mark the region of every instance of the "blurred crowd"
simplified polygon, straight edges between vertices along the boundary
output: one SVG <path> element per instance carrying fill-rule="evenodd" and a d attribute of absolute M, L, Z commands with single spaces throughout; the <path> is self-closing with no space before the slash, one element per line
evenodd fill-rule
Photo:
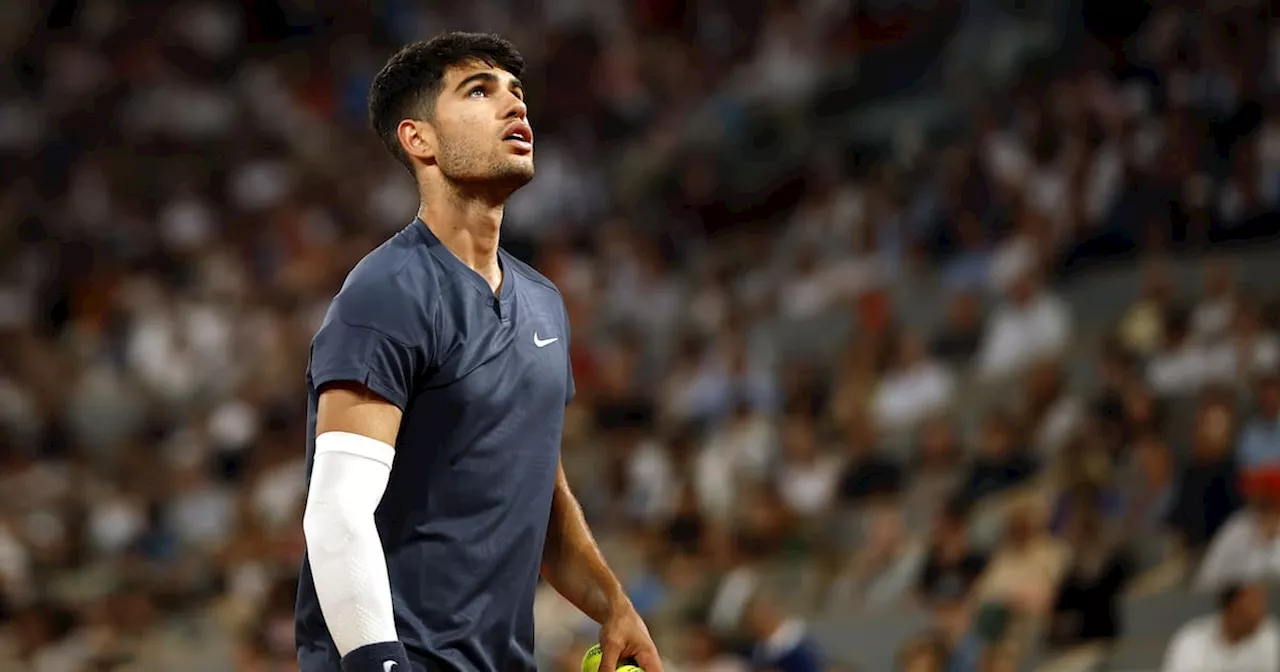
<path fill-rule="evenodd" d="M 1095 40 L 1056 68 L 1031 69 L 1002 94 L 972 105 L 964 133 L 842 163 L 815 146 L 796 197 L 750 225 L 727 226 L 720 171 L 752 142 L 744 121 L 761 111 L 804 120 L 826 73 L 858 57 L 868 15 L 841 2 L 488 0 L 466 3 L 327 3 L 185 0 L 169 3 L 6 1 L 0 14 L 0 190 L 0 667 L 48 672 L 119 669 L 288 670 L 293 664 L 293 586 L 302 549 L 304 370 L 310 335 L 349 267 L 415 213 L 415 188 L 364 126 L 367 83 L 396 44 L 447 29 L 483 28 L 509 36 L 527 57 L 539 176 L 508 207 L 503 241 L 559 284 L 571 312 L 577 399 L 565 424 L 564 463 L 595 531 L 669 657 L 683 670 L 727 672 L 755 667 L 800 672 L 831 667 L 803 618 L 912 605 L 930 610 L 938 628 L 903 651 L 903 669 L 1004 670 L 1029 651 L 1113 640 L 1121 633 L 1115 601 L 1136 585 L 1191 585 L 1245 602 L 1250 582 L 1280 578 L 1280 307 L 1267 279 L 1240 277 L 1227 257 L 1211 261 L 1195 293 L 1179 292 L 1170 275 L 1184 257 L 1280 232 L 1280 31 L 1266 3 L 1241 1 L 1195 13 L 1167 2 L 1126 39 Z M 1143 267 L 1144 293 L 1114 325 L 1072 308 L 1058 288 L 1095 261 L 1120 256 Z M 538 600 L 539 652 L 548 668 L 573 670 L 595 633 L 548 589 Z M 1278 637 L 1253 604 L 1238 621 L 1244 637 Z M 957 3 L 902 3 L 904 26 Z"/>

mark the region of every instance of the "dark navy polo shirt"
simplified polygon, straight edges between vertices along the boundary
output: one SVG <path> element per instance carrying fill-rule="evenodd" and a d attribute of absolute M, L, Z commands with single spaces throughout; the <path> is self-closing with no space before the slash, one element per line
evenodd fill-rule
<path fill-rule="evenodd" d="M 559 459 L 564 409 L 575 393 L 569 358 L 569 322 L 560 293 L 549 280 L 503 251 L 498 252 L 504 279 L 497 298 L 484 279 L 446 249 L 421 220 L 415 221 L 365 257 L 349 274 L 312 342 L 308 372 L 307 474 L 312 470 L 318 392 L 327 382 L 358 381 L 404 411 L 388 486 L 374 517 L 387 560 L 397 631 L 415 664 L 431 670 L 535 670 L 533 603 Z M 304 556 L 297 597 L 296 632 L 301 672 L 338 670 L 339 658 L 321 613 L 309 564 Z"/>

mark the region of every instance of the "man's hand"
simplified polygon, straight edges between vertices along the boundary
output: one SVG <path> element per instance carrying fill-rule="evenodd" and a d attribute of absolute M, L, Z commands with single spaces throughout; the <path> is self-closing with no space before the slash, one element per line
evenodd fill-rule
<path fill-rule="evenodd" d="M 602 654 L 598 672 L 614 672 L 619 660 L 633 657 L 640 668 L 648 672 L 663 672 L 662 663 L 656 647 L 644 622 L 632 605 L 628 603 L 604 621 L 601 627 L 600 640 Z"/>
<path fill-rule="evenodd" d="M 601 624 L 600 637 L 601 659 L 597 672 L 615 672 L 620 659 L 632 659 L 647 672 L 663 672 L 662 663 L 647 627 L 626 596 L 625 590 L 608 566 L 588 527 L 581 508 L 571 490 L 562 465 L 558 471 L 541 568 L 542 575 L 559 593 L 591 619 Z"/>

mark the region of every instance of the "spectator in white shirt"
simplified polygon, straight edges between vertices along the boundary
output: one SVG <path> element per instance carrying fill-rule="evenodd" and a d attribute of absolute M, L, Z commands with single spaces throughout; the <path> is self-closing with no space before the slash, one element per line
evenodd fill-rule
<path fill-rule="evenodd" d="M 1193 339 L 1188 312 L 1181 310 L 1173 310 L 1168 315 L 1165 328 L 1166 340 L 1164 347 L 1150 360 L 1147 372 L 1148 381 L 1154 391 L 1161 397 L 1192 395 L 1206 383 L 1230 380 L 1235 372 L 1234 363 L 1227 358 L 1215 357 L 1203 344 Z"/>
<path fill-rule="evenodd" d="M 802 416 L 791 419 L 788 423 L 783 444 L 784 459 L 779 469 L 776 486 L 783 501 L 791 511 L 803 519 L 812 519 L 825 511 L 832 500 L 840 473 L 840 465 L 838 460 L 820 451 L 812 424 L 807 418 Z"/>
<path fill-rule="evenodd" d="M 1196 579 L 1196 587 L 1201 590 L 1218 590 L 1229 584 L 1257 580 L 1274 580 L 1280 578 L 1280 497 L 1273 491 L 1275 482 L 1280 482 L 1280 470 L 1261 470 L 1246 475 L 1246 486 L 1253 498 L 1250 506 L 1234 514 L 1214 537 Z"/>
<path fill-rule="evenodd" d="M 946 367 L 929 357 L 923 341 L 913 334 L 906 334 L 900 339 L 897 365 L 885 376 L 876 393 L 873 406 L 877 421 L 882 428 L 892 429 L 916 425 L 923 419 L 944 409 L 951 403 L 954 391 L 954 378 Z"/>
<path fill-rule="evenodd" d="M 1044 288 L 1039 278 L 1029 271 L 1012 283 L 1007 302 L 998 307 L 988 325 L 978 359 L 978 369 L 981 376 L 987 379 L 1001 379 L 1020 372 L 1034 361 L 1059 354 L 1065 349 L 1070 336 L 1071 318 L 1066 306 L 1060 299 Z"/>
<path fill-rule="evenodd" d="M 712 434 L 693 462 L 692 477 L 704 512 L 715 521 L 725 521 L 732 517 L 738 504 L 738 488 L 743 483 L 758 483 L 766 477 L 769 469 L 775 462 L 777 453 L 778 431 L 770 417 L 752 411 L 748 403 L 740 402 L 735 406 L 732 417 Z"/>
<path fill-rule="evenodd" d="M 1030 435 L 1031 446 L 1040 458 L 1051 460 L 1077 431 L 1084 419 L 1084 408 L 1080 400 L 1069 392 L 1063 369 L 1060 363 L 1054 360 L 1045 360 L 1036 363 L 1028 373 L 1024 397 L 1025 401 L 1024 414 Z"/>
<path fill-rule="evenodd" d="M 1250 380 L 1258 376 L 1275 372 L 1280 365 L 1280 339 L 1265 327 L 1258 305 L 1241 300 L 1236 306 L 1234 319 L 1227 336 L 1211 348 L 1211 359 L 1224 378 L 1221 382 L 1230 383 Z"/>
<path fill-rule="evenodd" d="M 784 315 L 789 319 L 800 320 L 811 318 L 819 314 L 828 307 L 837 294 L 830 284 L 828 276 L 823 273 L 819 263 L 820 260 L 816 250 L 809 248 L 800 251 L 795 262 L 795 266 L 790 277 L 784 282 L 780 290 L 779 305 Z"/>
<path fill-rule="evenodd" d="M 1233 270 L 1226 262 L 1219 260 L 1207 265 L 1205 269 L 1203 299 L 1196 306 L 1191 318 L 1192 336 L 1199 340 L 1212 341 L 1224 336 L 1233 321 L 1236 305 L 1236 286 Z"/>
<path fill-rule="evenodd" d="M 1266 591 L 1260 584 L 1227 587 L 1220 595 L 1218 612 L 1192 620 L 1183 626 L 1172 639 L 1162 668 L 1162 672 L 1280 672 L 1280 629 L 1275 620 L 1267 616 Z"/>

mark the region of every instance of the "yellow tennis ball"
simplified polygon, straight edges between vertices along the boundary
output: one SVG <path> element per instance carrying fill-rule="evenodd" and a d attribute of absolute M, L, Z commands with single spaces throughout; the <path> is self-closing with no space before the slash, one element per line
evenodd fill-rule
<path fill-rule="evenodd" d="M 602 656 L 602 647 L 597 643 L 588 649 L 582 661 L 581 668 L 581 672 L 598 672 Z M 645 672 L 637 665 L 635 660 L 631 658 L 626 658 L 619 661 L 619 665 L 615 668 L 616 672 Z"/>
<path fill-rule="evenodd" d="M 588 649 L 582 660 L 581 667 L 581 672 L 597 672 L 598 670 L 602 655 L 602 647 L 597 643 Z"/>

